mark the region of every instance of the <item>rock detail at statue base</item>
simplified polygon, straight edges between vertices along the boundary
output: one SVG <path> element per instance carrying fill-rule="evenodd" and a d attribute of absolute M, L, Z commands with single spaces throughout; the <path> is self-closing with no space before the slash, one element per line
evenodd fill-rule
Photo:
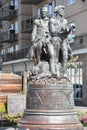
<path fill-rule="evenodd" d="M 48 78 L 49 81 L 51 81 L 51 84 L 41 84 L 40 79 L 38 80 L 38 84 L 33 84 L 33 82 L 30 83 L 32 84 L 28 84 L 27 97 L 26 109 L 24 112 L 23 118 L 22 119 L 18 124 L 18 130 L 55 130 L 83 130 L 83 127 L 79 121 L 78 118 L 76 111 L 74 109 L 73 91 L 73 87 L 71 82 L 66 79 L 61 79 L 59 83 L 59 81 L 54 83 L 54 80 L 52 79 L 58 80 L 55 78 Z M 53 84 L 52 82 L 53 80 Z M 40 81 L 40 85 L 39 83 Z"/>

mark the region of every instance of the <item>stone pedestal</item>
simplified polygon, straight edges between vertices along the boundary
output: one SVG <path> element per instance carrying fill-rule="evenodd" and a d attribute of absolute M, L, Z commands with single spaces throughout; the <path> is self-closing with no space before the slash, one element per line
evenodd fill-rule
<path fill-rule="evenodd" d="M 27 98 L 27 107 L 25 111 L 22 119 L 18 124 L 18 126 L 19 130 L 55 130 L 83 130 L 83 127 L 79 121 L 77 115 L 76 111 L 74 109 L 73 89 L 73 87 L 71 83 L 69 81 L 65 80 L 66 81 L 60 80 L 62 81 L 47 84 L 30 84 L 28 85 Z"/>

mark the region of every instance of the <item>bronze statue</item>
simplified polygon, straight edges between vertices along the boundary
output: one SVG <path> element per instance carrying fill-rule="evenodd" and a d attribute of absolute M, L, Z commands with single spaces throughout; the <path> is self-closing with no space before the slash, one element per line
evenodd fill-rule
<path fill-rule="evenodd" d="M 77 113 L 76 113 L 74 108 L 73 91 L 73 86 L 71 82 L 68 77 L 69 76 L 65 77 L 67 60 L 68 60 L 68 55 L 72 56 L 71 55 L 71 49 L 69 45 L 69 42 L 67 37 L 70 31 L 74 26 L 75 25 L 69 25 L 67 21 L 64 17 L 64 6 L 59 5 L 61 6 L 56 6 L 55 9 L 56 16 L 49 19 L 46 15 L 47 10 L 46 8 L 42 8 L 43 15 L 41 15 L 41 19 L 39 19 L 35 20 L 34 24 L 34 28 L 32 34 L 32 42 L 33 44 L 32 49 L 34 53 L 37 62 L 36 66 L 33 67 L 31 71 L 28 72 L 29 77 L 26 96 L 26 109 L 24 112 L 22 120 L 18 123 L 19 130 L 22 130 L 21 128 L 25 129 L 34 130 L 83 130 L 83 126 L 80 123 L 78 119 Z"/>
<path fill-rule="evenodd" d="M 61 75 L 61 72 L 64 77 L 63 73 L 66 73 L 66 67 L 68 59 L 72 57 L 72 51 L 69 44 L 68 37 L 69 32 L 70 34 L 71 29 L 75 27 L 74 23 L 73 25 L 67 23 L 69 22 L 64 18 L 65 11 L 64 10 L 64 6 L 60 5 L 59 5 L 55 7 L 54 10 L 56 14 L 56 16 L 51 18 L 48 17 L 48 12 L 47 7 L 43 7 L 41 11 L 41 18 L 37 19 L 34 21 L 34 25 L 32 33 L 32 44 L 33 44 L 31 48 L 32 51 L 31 52 L 33 51 L 33 55 L 36 60 L 36 65 L 29 75 L 38 75 L 38 73 L 40 78 L 40 76 L 40 74 L 44 71 L 42 70 L 41 72 L 41 65 L 43 66 L 44 62 L 43 61 L 47 62 L 49 63 L 49 67 L 46 67 L 50 69 L 48 69 L 47 73 L 50 72 L 51 74 L 51 76 L 57 76 L 57 77 Z M 38 72 L 33 73 L 34 70 Z M 41 77 L 44 77 L 45 73 L 47 75 L 45 72 L 43 76 L 41 76 Z M 38 69 L 36 68 L 40 67 L 39 69 Z M 60 71 L 63 70 L 62 72 Z"/>

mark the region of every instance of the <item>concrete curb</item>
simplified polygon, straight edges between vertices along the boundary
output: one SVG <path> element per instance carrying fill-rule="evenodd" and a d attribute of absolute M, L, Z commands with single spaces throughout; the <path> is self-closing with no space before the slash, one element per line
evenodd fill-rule
<path fill-rule="evenodd" d="M 0 130 L 19 130 L 15 127 L 0 127 Z M 87 127 L 84 127 L 84 130 L 87 130 Z"/>
<path fill-rule="evenodd" d="M 16 130 L 16 127 L 0 127 L 0 130 Z"/>

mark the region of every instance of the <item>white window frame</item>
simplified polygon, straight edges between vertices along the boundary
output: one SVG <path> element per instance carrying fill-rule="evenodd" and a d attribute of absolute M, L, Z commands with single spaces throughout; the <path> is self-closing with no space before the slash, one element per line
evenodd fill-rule
<path fill-rule="evenodd" d="M 67 5 L 71 5 L 75 3 L 77 1 L 75 0 L 67 0 Z"/>
<path fill-rule="evenodd" d="M 15 51 L 18 51 L 19 49 L 19 45 L 17 43 L 15 46 Z"/>
<path fill-rule="evenodd" d="M 19 24 L 17 20 L 15 23 L 15 33 L 18 34 L 19 30 L 19 26 L 18 28 Z"/>

